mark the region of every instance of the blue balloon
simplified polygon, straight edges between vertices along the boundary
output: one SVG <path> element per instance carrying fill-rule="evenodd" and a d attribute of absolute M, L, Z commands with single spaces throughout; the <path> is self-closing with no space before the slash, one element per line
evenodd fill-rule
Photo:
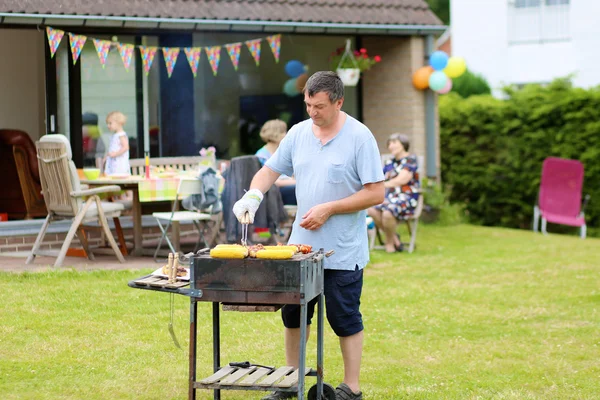
<path fill-rule="evenodd" d="M 429 79 L 429 86 L 431 90 L 436 91 L 442 90 L 446 85 L 448 80 L 448 78 L 444 72 L 442 71 L 434 71 L 431 75 Z"/>
<path fill-rule="evenodd" d="M 300 94 L 296 86 L 297 86 L 297 80 L 296 78 L 292 78 L 285 82 L 284 86 L 283 87 L 283 91 L 287 96 L 292 97 L 293 97 Z"/>
<path fill-rule="evenodd" d="M 305 72 L 305 68 L 303 64 L 299 61 L 295 60 L 290 60 L 292 61 L 287 62 L 285 66 L 285 70 L 286 74 L 292 78 L 296 78 L 301 75 Z"/>
<path fill-rule="evenodd" d="M 437 71 L 441 71 L 447 66 L 449 58 L 447 54 L 445 52 L 441 51 L 436 51 L 430 55 L 430 65 Z"/>

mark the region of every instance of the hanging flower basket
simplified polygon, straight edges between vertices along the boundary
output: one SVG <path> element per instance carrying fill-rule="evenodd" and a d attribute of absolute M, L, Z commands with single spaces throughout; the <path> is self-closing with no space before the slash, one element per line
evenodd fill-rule
<path fill-rule="evenodd" d="M 360 78 L 360 69 L 356 68 L 338 68 L 336 71 L 345 86 L 353 87 L 357 85 Z"/>
<path fill-rule="evenodd" d="M 351 40 L 347 39 L 345 48 L 342 47 L 333 52 L 330 58 L 331 68 L 337 72 L 345 86 L 356 86 L 360 78 L 361 73 L 370 69 L 372 66 L 381 61 L 381 57 L 378 55 L 372 58 L 368 56 L 366 49 L 362 48 L 359 50 L 353 52 L 351 49 Z"/>

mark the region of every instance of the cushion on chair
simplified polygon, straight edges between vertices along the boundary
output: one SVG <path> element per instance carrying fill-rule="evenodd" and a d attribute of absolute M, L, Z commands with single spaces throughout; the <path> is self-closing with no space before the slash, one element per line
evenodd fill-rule
<path fill-rule="evenodd" d="M 568 216 L 556 214 L 551 213 L 542 211 L 541 213 L 543 218 L 545 218 L 548 222 L 558 224 L 571 226 L 578 227 L 585 225 L 585 218 L 577 216 L 575 217 Z"/>
<path fill-rule="evenodd" d="M 48 134 L 46 135 L 45 135 L 40 138 L 40 142 L 57 143 L 61 143 L 65 145 L 67 152 L 66 152 L 68 160 L 72 160 L 72 155 L 70 142 L 66 136 L 62 134 Z"/>
<path fill-rule="evenodd" d="M 119 213 L 124 210 L 124 206 L 122 204 L 109 202 L 101 202 L 101 205 L 105 214 L 110 214 Z M 98 212 L 97 207 L 94 201 L 85 214 L 85 218 L 92 218 L 97 216 Z"/>

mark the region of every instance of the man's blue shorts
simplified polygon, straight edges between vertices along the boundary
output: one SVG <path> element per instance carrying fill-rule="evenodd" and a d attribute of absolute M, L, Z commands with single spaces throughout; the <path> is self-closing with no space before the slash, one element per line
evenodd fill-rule
<path fill-rule="evenodd" d="M 356 267 L 355 271 L 343 270 L 330 270 L 326 269 L 324 275 L 324 290 L 326 313 L 329 323 L 336 335 L 340 337 L 345 337 L 353 335 L 363 330 L 362 316 L 359 310 L 360 306 L 360 300 L 363 283 L 363 270 Z M 285 305 L 282 309 L 282 317 L 285 328 L 300 328 L 300 305 Z M 311 320 L 314 314 L 314 309 L 319 297 L 317 297 L 308 303 L 307 310 L 307 324 L 311 325 Z"/>

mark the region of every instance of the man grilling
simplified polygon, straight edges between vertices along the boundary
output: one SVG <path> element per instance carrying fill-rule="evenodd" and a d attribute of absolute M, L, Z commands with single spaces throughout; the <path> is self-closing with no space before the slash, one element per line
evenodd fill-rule
<path fill-rule="evenodd" d="M 363 282 L 363 269 L 369 261 L 369 256 L 365 210 L 384 201 L 384 179 L 376 140 L 367 127 L 341 110 L 344 99 L 344 86 L 335 72 L 319 71 L 309 78 L 303 91 L 305 104 L 310 118 L 292 127 L 274 154 L 254 177 L 249 190 L 232 208 L 239 221 L 248 211 L 251 223 L 265 194 L 281 174 L 295 177 L 298 209 L 289 243 L 304 244 L 336 252 L 324 261 L 324 292 L 328 322 L 339 338 L 344 365 L 344 380 L 336 389 L 336 399 L 349 400 L 362 399 L 359 383 L 360 367 L 363 343 L 363 322 L 359 308 Z M 287 365 L 299 368 L 300 305 L 287 305 L 282 308 L 282 317 L 285 328 L 285 348 Z M 286 392 L 273 392 L 262 400 L 293 399 L 297 394 Z M 308 325 L 310 323 L 318 297 L 308 304 Z"/>

